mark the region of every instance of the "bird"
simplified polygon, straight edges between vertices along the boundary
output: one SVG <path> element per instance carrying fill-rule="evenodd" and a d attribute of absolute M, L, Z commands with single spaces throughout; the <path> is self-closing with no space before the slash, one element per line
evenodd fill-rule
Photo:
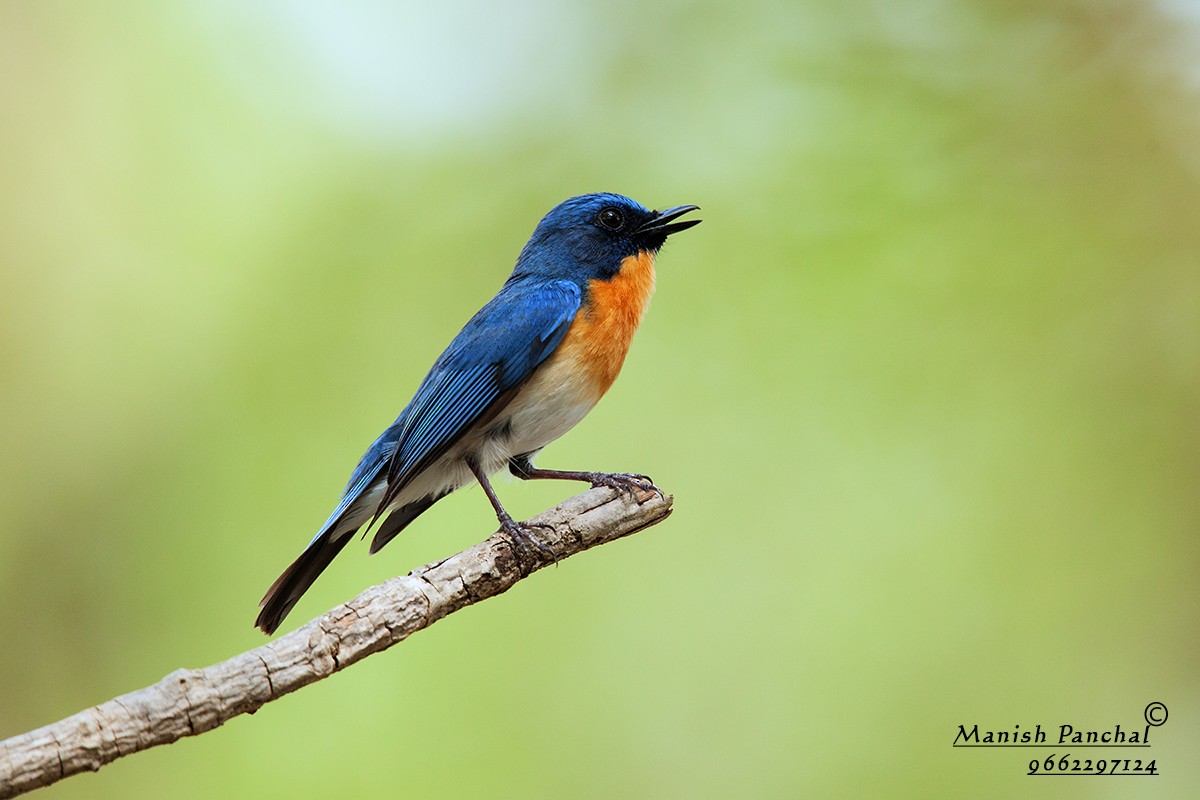
<path fill-rule="evenodd" d="M 263 595 L 255 625 L 268 635 L 275 632 L 303 594 L 359 530 L 381 520 L 368 549 L 373 555 L 436 502 L 461 487 L 477 481 L 490 501 L 503 533 L 523 552 L 533 543 L 525 526 L 507 514 L 488 477 L 506 468 L 519 480 L 564 479 L 628 491 L 659 491 L 645 474 L 540 469 L 533 464 L 534 455 L 579 423 L 614 383 L 655 287 L 655 258 L 669 236 L 699 224 L 700 219 L 678 219 L 700 207 L 684 204 L 656 212 L 621 194 L 595 193 L 568 198 L 544 215 L 518 256 L 513 271 L 496 294 L 465 325 L 436 360 L 399 417 L 372 443 L 356 466 L 334 510 L 303 551 Z"/>

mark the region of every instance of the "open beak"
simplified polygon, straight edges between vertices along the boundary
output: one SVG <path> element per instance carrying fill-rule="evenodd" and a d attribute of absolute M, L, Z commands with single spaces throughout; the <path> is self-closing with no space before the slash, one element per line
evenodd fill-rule
<path fill-rule="evenodd" d="M 690 211 L 700 210 L 698 205 L 681 205 L 656 213 L 634 232 L 637 236 L 649 235 L 661 241 L 671 234 L 690 228 L 700 223 L 700 219 L 672 222 Z"/>

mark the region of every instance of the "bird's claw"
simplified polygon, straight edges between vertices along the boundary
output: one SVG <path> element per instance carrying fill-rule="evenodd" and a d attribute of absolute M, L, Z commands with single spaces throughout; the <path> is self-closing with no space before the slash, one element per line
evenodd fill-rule
<path fill-rule="evenodd" d="M 508 537 L 514 548 L 524 554 L 528 553 L 530 548 L 536 549 L 549 558 L 557 565 L 558 561 L 557 555 L 553 549 L 530 536 L 527 529 L 535 527 L 550 530 L 555 528 L 551 525 L 542 523 L 518 522 L 510 518 L 501 521 L 501 531 Z"/>
<path fill-rule="evenodd" d="M 607 486 L 636 499 L 638 492 L 656 494 L 662 501 L 666 499 L 664 493 L 655 485 L 650 477 L 644 474 L 628 473 L 594 473 L 591 477 L 592 487 Z"/>

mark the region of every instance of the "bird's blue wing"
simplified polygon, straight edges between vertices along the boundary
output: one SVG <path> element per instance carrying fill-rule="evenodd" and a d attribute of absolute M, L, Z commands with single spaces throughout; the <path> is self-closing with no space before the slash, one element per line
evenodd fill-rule
<path fill-rule="evenodd" d="M 576 283 L 558 281 L 526 286 L 510 283 L 472 318 L 435 363 L 405 410 L 370 446 L 354 470 L 335 509 L 310 542 L 310 546 L 334 530 L 356 503 L 385 474 L 389 487 L 382 501 L 371 513 L 382 512 L 406 482 L 448 448 L 475 422 L 518 387 L 561 341 L 579 309 L 581 293 Z"/>
<path fill-rule="evenodd" d="M 389 431 L 396 431 L 387 469 L 388 489 L 378 511 L 382 511 L 406 483 L 452 446 L 478 420 L 499 410 L 499 405 L 507 402 L 515 391 L 554 350 L 562 340 L 579 310 L 582 292 L 577 284 L 568 281 L 510 282 L 470 320 L 435 363 L 408 406 Z"/>

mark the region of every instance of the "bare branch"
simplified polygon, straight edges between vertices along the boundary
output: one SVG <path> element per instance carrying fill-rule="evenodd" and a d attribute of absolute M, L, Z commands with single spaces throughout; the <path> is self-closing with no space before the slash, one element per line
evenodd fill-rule
<path fill-rule="evenodd" d="M 452 612 L 503 592 L 553 560 L 534 549 L 515 555 L 507 539 L 497 534 L 451 558 L 428 565 L 374 587 L 294 631 L 264 645 L 202 670 L 179 669 L 152 686 L 121 696 L 47 726 L 0 742 L 0 799 L 13 797 L 86 770 L 94 771 L 120 757 L 214 729 L 235 716 L 256 711 L 265 703 L 330 675 L 399 642 Z M 556 553 L 559 560 L 643 529 L 665 519 L 671 511 L 671 498 L 647 493 L 633 498 L 608 488 L 596 488 L 572 498 L 529 521 L 550 527 L 531 527 L 531 535 Z"/>

